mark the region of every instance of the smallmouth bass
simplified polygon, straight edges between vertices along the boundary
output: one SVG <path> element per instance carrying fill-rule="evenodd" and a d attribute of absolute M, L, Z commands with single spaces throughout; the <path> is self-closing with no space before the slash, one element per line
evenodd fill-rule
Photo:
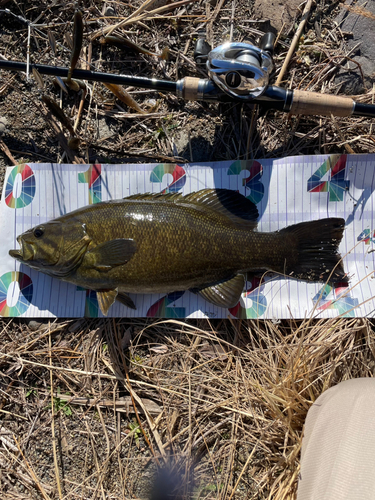
<path fill-rule="evenodd" d="M 134 302 L 125 293 L 167 293 L 186 290 L 198 293 L 210 302 L 220 307 L 230 308 L 238 303 L 245 284 L 246 273 L 269 271 L 307 281 L 348 282 L 338 251 L 345 224 L 342 218 L 331 218 L 299 223 L 276 232 L 263 233 L 256 231 L 258 212 L 255 204 L 237 192 L 224 189 L 205 189 L 185 196 L 179 193 L 167 194 L 140 194 L 121 199 L 86 206 L 31 229 L 17 237 L 20 250 L 10 250 L 10 255 L 25 264 L 46 274 L 97 292 L 99 306 L 104 316 L 116 299 L 130 307 L 135 308 Z"/>

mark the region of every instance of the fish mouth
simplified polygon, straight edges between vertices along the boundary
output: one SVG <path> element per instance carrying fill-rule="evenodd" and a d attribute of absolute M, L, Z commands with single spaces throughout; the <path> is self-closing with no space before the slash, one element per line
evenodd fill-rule
<path fill-rule="evenodd" d="M 34 256 L 34 251 L 32 245 L 27 243 L 20 237 L 18 237 L 17 240 L 20 246 L 20 250 L 10 250 L 9 253 L 10 256 L 20 261 L 25 262 L 33 260 Z"/>
<path fill-rule="evenodd" d="M 10 256 L 18 260 L 21 260 L 22 259 L 22 255 L 20 251 L 18 250 L 10 250 L 9 253 Z"/>

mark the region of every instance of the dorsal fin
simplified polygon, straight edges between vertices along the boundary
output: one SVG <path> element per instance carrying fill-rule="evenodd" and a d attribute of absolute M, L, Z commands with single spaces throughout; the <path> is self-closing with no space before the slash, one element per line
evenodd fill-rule
<path fill-rule="evenodd" d="M 201 206 L 203 205 L 212 210 L 220 213 L 228 218 L 237 225 L 245 225 L 248 230 L 251 226 L 254 230 L 257 225 L 257 221 L 259 214 L 256 205 L 247 198 L 236 191 L 225 189 L 205 189 L 185 196 L 180 202 L 187 202 L 194 203 Z"/>
<path fill-rule="evenodd" d="M 180 204 L 193 204 L 200 207 L 205 207 L 214 212 L 219 213 L 235 224 L 237 226 L 241 226 L 247 229 L 256 229 L 259 214 L 256 205 L 247 198 L 236 191 L 225 189 L 204 189 L 184 196 L 180 193 L 160 193 L 152 194 L 148 193 L 129 196 L 125 200 L 137 200 L 161 202 L 168 202 Z"/>

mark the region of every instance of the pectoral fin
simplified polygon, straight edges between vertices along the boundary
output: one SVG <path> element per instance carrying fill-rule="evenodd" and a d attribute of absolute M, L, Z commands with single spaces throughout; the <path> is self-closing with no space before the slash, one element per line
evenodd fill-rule
<path fill-rule="evenodd" d="M 100 271 L 107 271 L 114 267 L 125 264 L 129 261 L 136 251 L 136 244 L 134 240 L 130 239 L 115 239 L 98 245 L 87 253 L 86 256 L 91 266 Z"/>
<path fill-rule="evenodd" d="M 243 274 L 239 274 L 229 280 L 207 288 L 200 290 L 199 293 L 204 299 L 219 307 L 229 308 L 233 307 L 237 304 L 240 299 L 245 283 L 245 278 Z"/>
<path fill-rule="evenodd" d="M 97 291 L 97 298 L 99 307 L 101 311 L 104 316 L 107 316 L 108 312 L 108 311 L 111 306 L 115 301 L 118 294 L 117 288 L 116 290 Z"/>

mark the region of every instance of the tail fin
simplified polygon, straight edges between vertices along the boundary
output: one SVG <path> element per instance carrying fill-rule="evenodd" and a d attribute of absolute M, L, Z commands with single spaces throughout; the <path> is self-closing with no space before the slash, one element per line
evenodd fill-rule
<path fill-rule="evenodd" d="M 293 235 L 297 245 L 296 259 L 288 270 L 288 262 L 286 262 L 286 274 L 299 279 L 310 281 L 321 281 L 331 283 L 348 283 L 348 278 L 345 273 L 338 248 L 342 238 L 345 225 L 344 219 L 340 218 L 328 218 L 319 220 L 301 223 L 287 227 L 279 231 L 280 235 Z"/>

